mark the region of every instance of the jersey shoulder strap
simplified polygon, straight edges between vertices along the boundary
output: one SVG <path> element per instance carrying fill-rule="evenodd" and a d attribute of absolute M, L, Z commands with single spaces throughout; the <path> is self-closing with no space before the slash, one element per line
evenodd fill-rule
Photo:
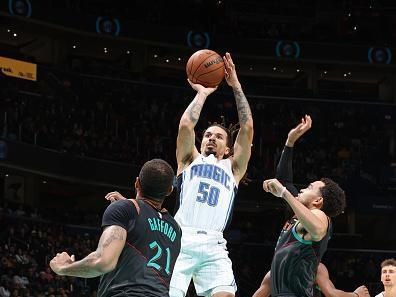
<path fill-rule="evenodd" d="M 140 213 L 140 207 L 137 201 L 135 200 L 137 199 L 127 199 L 130 201 L 134 204 L 137 211 L 138 216 Z"/>

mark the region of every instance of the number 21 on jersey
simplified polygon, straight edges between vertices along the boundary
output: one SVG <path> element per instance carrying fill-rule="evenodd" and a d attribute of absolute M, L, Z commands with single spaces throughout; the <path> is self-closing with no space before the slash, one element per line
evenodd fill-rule
<path fill-rule="evenodd" d="M 158 265 L 158 260 L 161 258 L 163 251 L 162 247 L 156 242 L 158 241 L 154 241 L 149 244 L 150 249 L 156 249 L 157 251 L 155 255 L 148 261 L 147 265 L 148 267 L 152 267 L 159 271 L 163 268 L 159 263 Z M 170 273 L 170 250 L 171 249 L 167 248 L 165 249 L 166 255 L 166 261 L 164 270 L 168 276 Z"/>

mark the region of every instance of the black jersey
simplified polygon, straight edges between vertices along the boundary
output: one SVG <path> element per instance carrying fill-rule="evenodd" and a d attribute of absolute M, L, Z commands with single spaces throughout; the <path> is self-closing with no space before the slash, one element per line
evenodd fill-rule
<path fill-rule="evenodd" d="M 104 297 L 117 296 L 124 296 L 165 297 L 169 296 L 169 285 L 175 262 L 180 250 L 181 238 L 181 230 L 179 226 L 172 216 L 166 211 L 159 211 L 143 200 L 122 200 L 110 204 L 103 216 L 102 223 L 102 227 L 114 225 L 120 226 L 127 230 L 127 234 L 126 243 L 122 251 L 115 269 L 101 276 L 98 292 L 98 296 Z"/>
<path fill-rule="evenodd" d="M 304 240 L 297 232 L 296 228 L 299 222 L 296 218 L 292 218 L 285 225 L 279 237 L 271 266 L 271 287 L 272 291 L 271 296 L 276 297 L 280 296 L 285 297 L 313 297 L 313 288 L 315 281 L 317 272 L 317 268 L 322 257 L 327 248 L 328 241 L 330 237 L 332 229 L 330 219 L 327 233 L 322 240 L 317 242 Z"/>

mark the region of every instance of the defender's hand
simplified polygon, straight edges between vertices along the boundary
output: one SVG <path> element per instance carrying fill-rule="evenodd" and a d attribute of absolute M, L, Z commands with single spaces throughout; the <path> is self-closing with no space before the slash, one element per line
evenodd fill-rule
<path fill-rule="evenodd" d="M 265 180 L 263 183 L 263 187 L 264 191 L 269 192 L 275 196 L 280 197 L 282 197 L 286 189 L 277 179 L 268 179 L 270 180 Z"/>
<path fill-rule="evenodd" d="M 305 115 L 301 120 L 301 122 L 294 128 L 289 131 L 288 136 L 286 143 L 287 146 L 293 147 L 295 142 L 312 127 L 312 120 L 310 116 L 309 115 Z"/>
<path fill-rule="evenodd" d="M 118 192 L 116 191 L 108 193 L 105 197 L 105 199 L 111 201 L 109 202 L 114 202 L 119 200 L 123 200 L 127 199 Z"/>
<path fill-rule="evenodd" d="M 62 269 L 63 267 L 73 263 L 75 260 L 75 259 L 74 255 L 70 256 L 65 252 L 61 252 L 63 253 L 57 253 L 57 254 L 50 262 L 50 266 L 53 271 L 57 274 L 60 275 L 62 275 Z"/>
<path fill-rule="evenodd" d="M 370 297 L 369 291 L 368 290 L 366 286 L 363 285 L 359 287 L 354 291 L 354 293 L 358 294 L 359 297 Z"/>

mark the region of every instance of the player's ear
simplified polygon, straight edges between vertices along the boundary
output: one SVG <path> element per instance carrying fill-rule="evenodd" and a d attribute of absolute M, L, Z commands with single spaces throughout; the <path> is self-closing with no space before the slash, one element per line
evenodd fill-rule
<path fill-rule="evenodd" d="M 136 179 L 134 185 L 134 186 L 136 190 L 140 190 L 141 189 L 141 185 L 140 182 L 139 177 L 136 177 Z"/>
<path fill-rule="evenodd" d="M 172 184 L 172 187 L 171 185 L 166 196 L 168 196 L 172 193 L 174 188 Z"/>
<path fill-rule="evenodd" d="M 231 149 L 227 146 L 225 149 L 224 155 L 227 156 L 229 156 L 231 151 Z"/>
<path fill-rule="evenodd" d="M 323 197 L 319 196 L 321 197 L 316 198 L 313 202 L 314 206 L 319 209 L 321 209 L 323 205 L 324 201 L 323 202 Z"/>

